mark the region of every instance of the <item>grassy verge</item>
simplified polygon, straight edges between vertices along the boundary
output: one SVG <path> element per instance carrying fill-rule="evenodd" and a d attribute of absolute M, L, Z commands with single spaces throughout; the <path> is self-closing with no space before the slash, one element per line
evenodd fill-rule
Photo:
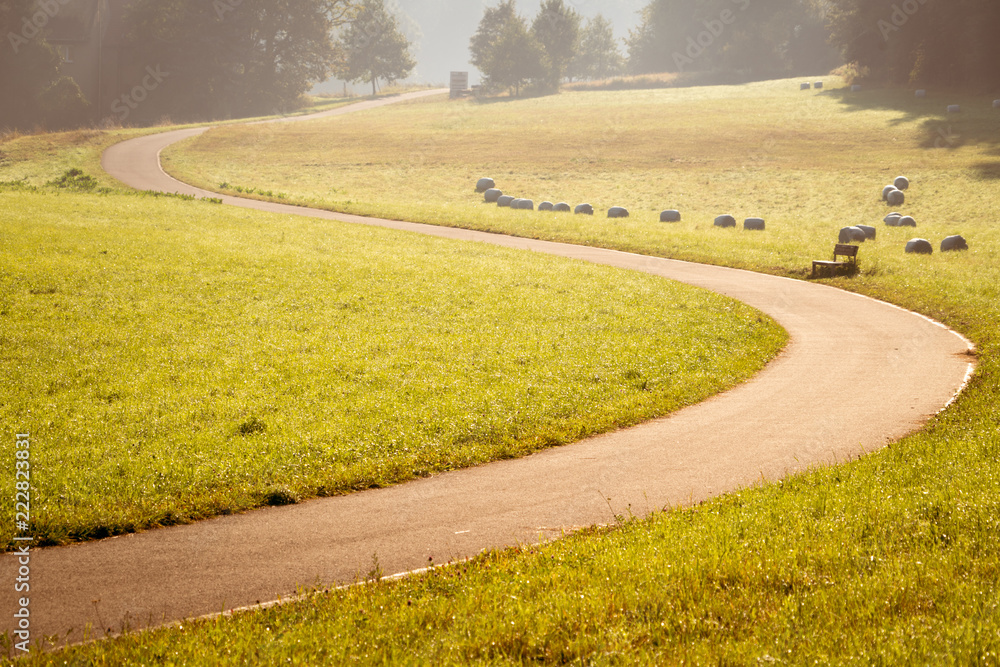
<path fill-rule="evenodd" d="M 6 213 L 0 221 L 0 369 L 5 377 L 0 422 L 32 433 L 37 470 L 33 532 L 45 544 L 98 537 L 398 482 L 431 473 L 521 454 L 648 419 L 699 400 L 750 376 L 783 345 L 784 336 L 774 323 L 726 299 L 645 276 L 503 250 L 336 224 L 256 214 L 200 202 L 132 195 L 8 190 L 0 190 Z M 13 478 L 0 485 L 1 511 L 13 516 Z M 0 545 L 13 537 L 13 523 L 2 525 Z"/>
<path fill-rule="evenodd" d="M 408 120 L 376 137 L 389 146 L 432 136 L 424 127 L 448 125 L 469 149 L 449 151 L 450 139 L 439 133 L 432 159 L 380 191 L 392 205 L 369 203 L 352 175 L 378 152 L 358 143 L 330 158 L 326 178 L 344 193 L 323 193 L 321 186 L 279 187 L 314 202 L 391 211 L 420 219 L 598 243 L 800 276 L 811 258 L 828 254 L 839 226 L 878 221 L 888 211 L 876 201 L 883 182 L 903 172 L 915 180 L 909 207 L 929 239 L 961 231 L 973 245 L 968 254 L 904 256 L 901 245 L 914 231 L 879 227 L 880 238 L 862 248 L 862 274 L 836 283 L 942 318 L 976 341 L 981 355 L 979 371 L 964 396 L 923 431 L 862 460 L 604 531 L 594 531 L 539 548 L 488 554 L 472 563 L 411 579 L 316 595 L 297 605 L 124 638 L 53 656 L 110 665 L 131 660 L 196 662 L 207 653 L 226 663 L 333 662 L 439 664 L 553 662 L 608 664 L 997 664 L 1000 660 L 1000 519 L 1000 392 L 997 327 L 1000 316 L 1000 245 L 995 218 L 997 159 L 996 116 L 977 111 L 950 120 L 941 114 L 942 97 L 916 103 L 907 91 L 874 91 L 853 97 L 837 91 L 803 97 L 779 87 L 788 83 L 748 85 L 719 95 L 719 89 L 553 99 L 484 106 L 453 116 L 449 107 L 413 105 Z M 490 210 L 470 200 L 469 183 L 486 174 L 505 177 L 518 194 L 630 206 L 636 214 L 627 224 Z M 714 230 L 710 218 L 728 212 L 765 215 L 771 228 L 763 236 Z M 663 227 L 649 219 L 657 209 L 681 205 L 686 222 Z M 619 139 L 569 167 L 603 129 Z M 537 129 L 514 146 L 509 139 L 520 118 L 531 118 Z M 329 126 L 312 138 L 341 131 L 347 141 L 360 128 Z M 493 147 L 505 137 L 510 148 L 500 159 Z M 391 202 L 397 190 L 420 200 Z M 234 134 L 232 150 L 250 159 Z M 989 103 L 966 99 L 967 111 Z M 188 169 L 178 152 L 173 167 Z M 224 176 L 204 171 L 205 183 Z M 305 168 L 288 178 L 308 179 Z"/>
<path fill-rule="evenodd" d="M 165 128 L 119 128 L 109 130 L 87 129 L 61 133 L 33 135 L 14 133 L 6 135 L 0 134 L 0 182 L 23 185 L 40 186 L 55 180 L 70 169 L 80 169 L 96 180 L 100 186 L 117 191 L 121 190 L 119 183 L 101 170 L 101 155 L 106 148 L 121 141 L 163 131 Z M 309 104 L 284 116 L 291 117 L 323 112 L 351 104 L 368 98 L 317 97 L 309 99 Z M 227 125 L 276 118 L 269 116 L 265 117 L 216 122 L 210 125 Z M 205 124 L 176 125 L 173 129 L 181 129 Z M 395 91 L 386 94 L 399 94 Z"/>

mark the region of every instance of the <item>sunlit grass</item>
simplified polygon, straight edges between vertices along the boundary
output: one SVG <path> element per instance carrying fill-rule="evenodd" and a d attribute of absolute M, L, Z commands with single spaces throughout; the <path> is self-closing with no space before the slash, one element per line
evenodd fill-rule
<path fill-rule="evenodd" d="M 294 147 L 294 137 L 255 137 L 215 134 L 207 138 L 240 159 L 200 168 L 186 151 L 175 153 L 173 168 L 251 186 L 265 185 L 329 206 L 614 246 L 801 276 L 812 258 L 827 254 L 843 224 L 879 221 L 887 211 L 876 199 L 882 184 L 902 172 L 914 180 L 909 207 L 921 225 L 915 233 L 936 240 L 959 231 L 973 244 L 970 253 L 913 257 L 902 254 L 902 243 L 915 232 L 879 227 L 879 239 L 861 248 L 862 274 L 833 282 L 941 318 L 975 340 L 981 353 L 978 373 L 962 398 L 924 430 L 864 459 L 608 530 L 592 531 L 539 548 L 503 551 L 425 576 L 320 595 L 290 606 L 129 637 L 56 656 L 108 664 L 140 660 L 194 663 L 209 653 L 223 663 L 502 664 L 579 662 L 586 664 L 997 664 L 1000 659 L 1000 419 L 997 354 L 1000 289 L 996 211 L 997 116 L 976 110 L 984 100 L 963 99 L 968 115 L 949 119 L 940 114 L 943 98 L 914 102 L 910 91 L 872 91 L 844 101 L 837 93 L 799 95 L 790 81 L 736 88 L 571 96 L 493 105 L 459 113 L 431 101 L 409 107 L 399 121 L 380 114 L 385 130 L 358 142 L 359 128 L 374 132 L 376 123 L 360 118 L 324 126 L 312 136 L 315 163 L 274 150 L 253 158 L 267 143 Z M 480 175 L 496 176 L 503 187 L 526 196 L 631 206 L 636 214 L 626 223 L 500 211 L 480 205 L 469 189 Z M 416 145 L 438 138 L 408 176 L 366 187 L 354 178 L 366 163 L 389 169 L 378 147 Z M 629 122 L 665 134 L 653 142 L 627 136 L 615 145 L 629 157 L 592 150 L 593 159 L 573 163 L 574 156 L 627 114 L 650 116 Z M 721 212 L 767 217 L 770 230 L 758 235 L 712 229 L 711 218 Z M 681 207 L 686 221 L 664 227 L 650 219 L 659 208 Z M 934 149 L 939 123 L 961 139 Z M 324 139 L 348 144 L 319 161 Z M 285 161 L 268 175 L 263 175 L 271 161 Z M 233 171 L 256 159 L 244 175 Z"/>
<path fill-rule="evenodd" d="M 999 116 L 977 110 L 990 102 L 956 96 L 969 113 L 949 119 L 941 113 L 944 96 L 914 102 L 911 91 L 871 91 L 843 101 L 838 92 L 800 94 L 794 81 L 740 87 L 571 96 L 474 107 L 468 113 L 432 101 L 408 106 L 404 120 L 380 111 L 378 124 L 359 118 L 328 123 L 312 136 L 318 150 L 309 163 L 286 157 L 276 147 L 296 145 L 290 137 L 264 137 L 257 148 L 241 146 L 241 135 L 209 135 L 240 159 L 207 167 L 202 178 L 276 190 L 336 207 L 395 213 L 402 217 L 567 239 L 801 276 L 812 258 L 828 255 L 841 225 L 876 222 L 880 239 L 861 248 L 862 274 L 832 282 L 933 315 L 976 340 L 980 356 L 979 371 L 964 396 L 923 431 L 863 459 L 642 521 L 577 535 L 543 547 L 504 551 L 421 577 L 319 595 L 286 607 L 146 633 L 53 655 L 51 659 L 109 664 L 148 662 L 254 664 L 518 664 L 524 662 L 602 664 L 997 664 L 1000 660 L 1000 419 L 997 354 L 1000 291 L 995 170 Z M 480 205 L 470 187 L 483 174 L 524 196 L 630 206 L 634 216 L 625 223 L 501 211 Z M 572 161 L 591 142 L 598 144 L 619 113 L 651 115 L 631 122 L 665 134 L 655 142 L 625 136 L 618 145 L 629 157 Z M 900 173 L 914 179 L 907 210 L 920 220 L 917 231 L 886 228 L 878 222 L 888 210 L 876 200 L 882 184 Z M 376 173 L 393 166 L 379 155 L 379 143 L 402 150 L 408 143 L 435 148 L 390 184 L 366 185 L 354 176 L 369 162 Z M 937 241 L 961 231 L 973 244 L 970 253 L 913 257 L 902 254 L 902 243 L 915 233 Z M 722 212 L 766 216 L 770 230 L 760 235 L 712 229 L 711 218 Z M 685 222 L 665 226 L 652 221 L 659 208 L 683 210 Z M 201 170 L 182 150 L 174 156 L 173 169 Z M 319 147 L 328 135 L 348 148 L 324 153 Z M 955 145 L 933 149 L 942 125 Z M 265 178 L 257 175 L 278 159 L 288 161 Z M 258 160 L 240 179 L 238 161 Z M 271 141 L 275 149 L 254 159 L 253 152 Z M 352 138 L 360 128 L 373 133 L 363 143 Z"/>
<path fill-rule="evenodd" d="M 645 420 L 700 400 L 754 374 L 785 342 L 780 328 L 748 308 L 708 293 L 642 275 L 500 249 L 284 216 L 269 216 L 206 203 L 132 195 L 37 192 L 0 188 L 0 237 L 0 368 L 4 377 L 0 422 L 32 432 L 37 467 L 32 531 L 43 544 L 91 538 L 393 483 L 436 472 L 518 455 Z M 0 508 L 13 512 L 13 479 L 6 476 Z M 0 542 L 9 543 L 14 524 L 2 524 Z"/>

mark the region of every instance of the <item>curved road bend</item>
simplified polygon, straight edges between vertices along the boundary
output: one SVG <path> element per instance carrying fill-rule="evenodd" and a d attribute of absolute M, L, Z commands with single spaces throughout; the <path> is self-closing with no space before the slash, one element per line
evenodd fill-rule
<path fill-rule="evenodd" d="M 81 639 L 85 626 L 119 630 L 125 622 L 133 629 L 294 595 L 297 586 L 349 582 L 369 570 L 375 553 L 384 572 L 403 572 L 476 554 L 485 549 L 555 537 L 567 529 L 613 521 L 613 513 L 643 515 L 670 505 L 696 502 L 764 480 L 771 480 L 821 464 L 839 463 L 879 448 L 918 429 L 957 396 L 972 369 L 967 340 L 926 318 L 884 303 L 822 285 L 754 273 L 593 248 L 410 223 L 372 219 L 223 196 L 225 203 L 265 211 L 385 227 L 451 239 L 488 243 L 635 270 L 706 288 L 749 304 L 775 318 L 792 336 L 784 353 L 747 384 L 665 418 L 527 457 L 444 474 L 393 487 L 252 512 L 84 544 L 38 550 L 32 557 L 32 637 L 56 633 L 73 642 Z M 135 188 L 218 196 L 175 181 L 160 170 L 157 153 L 166 146 L 205 130 L 197 129 L 153 135 L 114 146 L 105 153 L 104 166 L 110 174 Z M 15 558 L 0 558 L 0 581 L 15 581 Z M 4 595 L 0 611 L 8 626 L 14 612 L 12 595 Z M 329 116 L 377 106 L 384 102 L 335 110 Z"/>

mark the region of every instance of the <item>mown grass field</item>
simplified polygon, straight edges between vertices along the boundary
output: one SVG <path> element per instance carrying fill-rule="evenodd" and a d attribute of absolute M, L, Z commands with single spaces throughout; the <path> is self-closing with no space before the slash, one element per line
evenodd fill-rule
<path fill-rule="evenodd" d="M 294 199 L 331 208 L 583 242 L 802 277 L 811 259 L 826 256 L 844 224 L 876 223 L 880 237 L 861 248 L 861 275 L 830 282 L 923 312 L 953 326 L 977 343 L 981 364 L 965 395 L 923 431 L 860 460 L 609 529 L 589 531 L 545 546 L 499 552 L 419 577 L 318 593 L 288 606 L 125 637 L 35 660 L 196 664 L 208 657 L 221 664 L 383 664 L 518 664 L 522 662 L 604 664 L 999 664 L 1000 648 L 1000 385 L 997 370 L 1000 270 L 996 207 L 1000 118 L 986 100 L 937 95 L 915 102 L 910 91 L 800 93 L 789 81 L 735 87 L 619 93 L 571 93 L 552 98 L 481 105 L 427 102 L 309 127 L 219 130 L 171 155 L 171 169 L 209 185 L 223 183 L 280 190 Z M 628 206 L 634 215 L 626 222 L 500 210 L 480 204 L 470 187 L 482 175 L 494 176 L 504 190 L 534 199 Z M 917 231 L 884 228 L 880 188 L 900 173 L 914 180 L 906 211 L 918 218 Z M 938 242 L 949 233 L 963 233 L 973 247 L 967 254 L 905 256 L 901 244 L 916 234 Z M 713 229 L 711 219 L 726 212 L 767 217 L 769 229 L 761 235 Z M 654 214 L 671 207 L 681 208 L 685 222 L 661 226 Z M 967 112 L 949 119 L 942 109 L 958 100 Z M 224 160 L 212 162 L 209 149 L 223 151 Z M 365 171 L 387 176 L 363 181 Z"/>
<path fill-rule="evenodd" d="M 649 419 L 703 399 L 752 375 L 783 346 L 785 335 L 772 321 L 732 301 L 650 277 L 498 249 L 294 218 L 260 215 L 203 202 L 137 195 L 1 186 L 0 313 L 4 385 L 0 422 L 33 435 L 37 465 L 32 532 L 44 544 L 83 540 L 404 481 L 422 475 L 519 455 Z M 13 517 L 13 478 L 5 475 L 0 508 Z M 6 546 L 14 534 L 13 522 L 3 523 L 0 540 Z"/>

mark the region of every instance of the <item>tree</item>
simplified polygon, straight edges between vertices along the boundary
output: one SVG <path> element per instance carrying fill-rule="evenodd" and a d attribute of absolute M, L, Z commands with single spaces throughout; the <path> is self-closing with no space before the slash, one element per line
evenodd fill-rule
<path fill-rule="evenodd" d="M 1000 43 L 995 36 L 996 27 L 1000 24 L 1000 4 L 993 0 L 963 0 L 959 2 L 942 2 L 883 0 L 826 0 L 832 42 L 842 49 L 844 59 L 869 69 L 872 78 L 902 84 L 965 86 L 994 91 L 1000 89 L 1000 72 L 995 65 L 1000 59 Z"/>
<path fill-rule="evenodd" d="M 551 89 L 558 89 L 559 84 L 566 75 L 570 63 L 579 48 L 581 16 L 574 10 L 565 6 L 562 0 L 542 0 L 539 13 L 532 24 L 531 34 L 542 47 L 544 54 L 544 63 L 548 72 L 548 84 Z"/>
<path fill-rule="evenodd" d="M 50 14 L 40 14 L 33 0 L 0 0 L 0 91 L 0 128 L 27 129 L 40 124 L 56 130 L 86 121 L 87 103 L 74 80 L 59 75 L 60 58 L 54 49 L 45 41 L 44 22 L 37 18 Z"/>
<path fill-rule="evenodd" d="M 801 72 L 814 73 L 816 68 L 828 69 L 837 65 L 837 56 L 825 45 L 827 32 L 823 24 L 824 0 L 690 0 L 684 3 L 673 0 L 652 0 L 643 11 L 641 25 L 629 35 L 629 67 L 637 73 L 696 70 L 703 71 L 715 70 L 736 71 L 752 77 L 786 76 Z"/>
<path fill-rule="evenodd" d="M 515 95 L 519 95 L 521 87 L 530 81 L 542 78 L 546 72 L 543 62 L 544 53 L 542 47 L 529 32 L 525 19 L 517 14 L 513 0 L 503 0 L 498 6 L 486 9 L 478 28 L 470 43 L 471 61 L 484 75 L 484 84 L 487 89 L 514 89 Z"/>
<path fill-rule="evenodd" d="M 341 36 L 340 45 L 344 55 L 344 61 L 337 70 L 339 77 L 347 81 L 371 81 L 373 95 L 377 93 L 376 84 L 378 79 L 384 79 L 390 83 L 407 77 L 412 71 L 416 64 L 409 52 L 410 46 L 409 42 L 399 29 L 397 19 L 385 9 L 383 0 L 361 0 L 357 14 Z"/>
<path fill-rule="evenodd" d="M 568 72 L 570 76 L 585 79 L 602 79 L 620 75 L 624 69 L 624 61 L 615 38 L 612 23 L 599 14 L 588 21 L 581 33 L 579 48 L 570 64 Z"/>
<path fill-rule="evenodd" d="M 274 112 L 294 106 L 301 95 L 315 83 L 327 79 L 338 60 L 338 50 L 332 39 L 332 31 L 350 17 L 351 6 L 348 0 L 188 0 L 135 0 L 126 18 L 130 40 L 139 62 L 154 63 L 169 74 L 157 96 L 144 103 L 143 110 L 151 116 L 167 113 L 188 117 L 215 117 Z"/>

